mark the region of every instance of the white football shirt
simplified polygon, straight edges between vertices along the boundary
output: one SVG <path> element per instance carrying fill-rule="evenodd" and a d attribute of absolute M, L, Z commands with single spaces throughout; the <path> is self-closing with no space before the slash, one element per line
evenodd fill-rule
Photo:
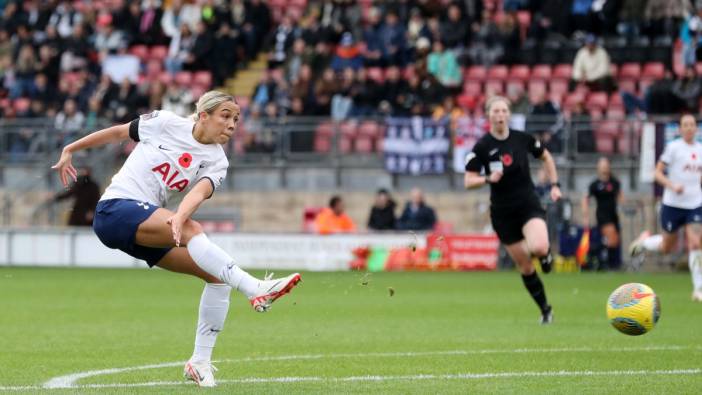
<path fill-rule="evenodd" d="M 195 123 L 191 118 L 184 118 L 168 111 L 161 110 L 140 116 L 130 124 L 130 136 L 138 143 L 110 184 L 105 191 L 100 200 L 120 198 L 137 200 L 163 207 L 179 202 L 192 187 L 202 179 L 208 179 L 216 190 L 225 178 L 229 164 L 223 149 L 220 144 L 202 144 L 195 140 L 192 133 Z"/>
<path fill-rule="evenodd" d="M 693 209 L 702 206 L 702 144 L 695 141 L 693 144 L 687 144 L 683 139 L 679 138 L 667 144 L 660 159 L 667 167 L 667 176 L 672 183 L 683 185 L 683 193 L 679 194 L 670 189 L 665 188 L 663 195 L 663 204 L 673 207 L 687 209 Z"/>

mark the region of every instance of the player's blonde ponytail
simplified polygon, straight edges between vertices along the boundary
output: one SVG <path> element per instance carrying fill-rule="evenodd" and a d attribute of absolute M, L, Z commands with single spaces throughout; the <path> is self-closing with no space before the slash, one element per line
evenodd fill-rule
<path fill-rule="evenodd" d="M 221 104 L 228 101 L 232 101 L 235 103 L 237 102 L 233 96 L 223 92 L 214 90 L 212 90 L 203 94 L 199 99 L 196 105 L 196 112 L 191 115 L 192 119 L 197 122 L 199 119 L 199 114 L 202 112 L 206 112 L 210 114 Z"/>

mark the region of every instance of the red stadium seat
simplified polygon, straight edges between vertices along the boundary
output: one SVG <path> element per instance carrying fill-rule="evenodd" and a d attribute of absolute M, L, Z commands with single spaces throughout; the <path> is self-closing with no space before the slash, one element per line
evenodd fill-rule
<path fill-rule="evenodd" d="M 608 107 L 610 109 L 614 108 L 621 109 L 625 108 L 624 107 L 623 100 L 620 93 L 618 92 L 614 92 L 610 95 Z"/>
<path fill-rule="evenodd" d="M 213 79 L 211 71 L 196 71 L 193 77 L 193 84 L 209 89 L 212 85 L 212 81 Z"/>
<path fill-rule="evenodd" d="M 571 111 L 572 111 L 575 106 L 580 103 L 585 101 L 585 97 L 581 94 L 577 93 L 570 93 L 572 94 L 567 94 L 563 102 L 563 106 L 566 110 Z"/>
<path fill-rule="evenodd" d="M 25 113 L 26 112 L 30 109 L 31 101 L 30 99 L 22 97 L 18 98 L 13 101 L 13 107 L 17 114 Z"/>
<path fill-rule="evenodd" d="M 509 79 L 516 80 L 527 81 L 530 77 L 531 72 L 530 71 L 529 66 L 523 65 L 514 65 L 510 70 L 509 75 Z"/>
<path fill-rule="evenodd" d="M 312 233 L 316 232 L 315 225 L 314 226 L 316 217 L 323 209 L 322 207 L 306 207 L 303 212 L 303 231 L 308 233 Z"/>
<path fill-rule="evenodd" d="M 338 142 L 338 146 L 339 152 L 346 154 L 351 152 L 351 150 L 353 143 L 353 139 L 350 137 L 341 135 L 339 138 Z"/>
<path fill-rule="evenodd" d="M 250 104 L 250 97 L 246 96 L 236 96 L 235 98 L 241 110 L 243 111 L 249 108 Z"/>
<path fill-rule="evenodd" d="M 547 80 L 551 78 L 552 73 L 552 69 L 550 65 L 541 64 L 539 65 L 535 65 L 532 70 L 531 74 L 531 78 L 534 79 L 542 79 Z"/>
<path fill-rule="evenodd" d="M 552 94 L 565 95 L 568 91 L 568 80 L 564 79 L 557 79 L 553 78 L 555 79 L 550 80 L 549 87 L 549 92 Z"/>
<path fill-rule="evenodd" d="M 346 121 L 341 123 L 339 127 L 340 132 L 342 136 L 345 136 L 352 139 L 356 137 L 357 133 L 357 122 L 353 120 L 349 120 L 351 121 Z"/>
<path fill-rule="evenodd" d="M 487 96 L 494 95 L 500 95 L 504 93 L 504 85 L 502 80 L 489 80 L 487 81 L 486 81 L 484 90 Z"/>
<path fill-rule="evenodd" d="M 206 88 L 198 85 L 192 85 L 190 88 L 190 92 L 193 98 L 198 98 L 204 94 L 207 90 Z"/>
<path fill-rule="evenodd" d="M 289 0 L 289 4 L 297 7 L 301 7 L 304 8 L 307 4 L 307 0 Z"/>
<path fill-rule="evenodd" d="M 545 81 L 544 80 L 536 79 L 531 79 L 528 83 L 528 90 L 529 94 L 545 94 L 547 91 L 547 86 Z"/>
<path fill-rule="evenodd" d="M 525 81 L 521 80 L 508 80 L 506 84 L 506 92 L 508 93 L 513 90 L 515 90 L 521 92 L 525 92 Z"/>
<path fill-rule="evenodd" d="M 470 80 L 475 80 L 482 81 L 486 79 L 487 77 L 487 69 L 483 66 L 472 66 L 467 69 L 467 71 L 465 74 L 465 79 Z"/>
<path fill-rule="evenodd" d="M 590 93 L 587 99 L 586 106 L 588 109 L 592 109 L 605 110 L 608 106 L 608 97 L 607 93 L 603 92 L 594 92 Z"/>
<path fill-rule="evenodd" d="M 553 71 L 553 78 L 570 79 L 572 78 L 572 65 L 570 64 L 558 64 L 560 65 L 556 65 Z"/>
<path fill-rule="evenodd" d="M 316 135 L 319 136 L 332 137 L 334 133 L 334 127 L 332 123 L 330 122 L 320 122 L 322 123 L 318 124 L 315 130 Z"/>
<path fill-rule="evenodd" d="M 178 85 L 185 86 L 189 86 L 191 83 L 193 78 L 193 74 L 191 72 L 185 71 L 181 71 L 177 73 L 176 72 L 174 80 Z"/>
<path fill-rule="evenodd" d="M 162 61 L 167 57 L 168 53 L 168 47 L 166 46 L 153 46 L 150 50 L 149 55 L 149 59 L 152 59 Z"/>
<path fill-rule="evenodd" d="M 411 65 L 406 67 L 404 68 L 406 69 L 402 70 L 402 75 L 405 80 L 409 80 L 411 78 L 416 75 L 416 70 L 414 66 Z"/>
<path fill-rule="evenodd" d="M 595 139 L 596 147 L 597 152 L 604 154 L 614 154 L 614 143 L 612 138 L 608 136 L 601 136 L 595 135 Z"/>
<path fill-rule="evenodd" d="M 145 62 L 149 56 L 149 48 L 145 45 L 134 45 L 129 49 L 129 53 L 139 58 L 141 62 Z"/>
<path fill-rule="evenodd" d="M 626 116 L 625 111 L 623 107 L 619 108 L 615 107 L 611 107 L 607 109 L 606 115 L 607 119 L 618 120 L 623 120 Z"/>
<path fill-rule="evenodd" d="M 622 135 L 621 131 L 622 123 L 616 120 L 606 120 L 596 124 L 596 133 L 601 135 L 605 135 L 617 138 Z"/>
<path fill-rule="evenodd" d="M 480 95 L 482 92 L 482 84 L 480 81 L 470 80 L 466 80 L 463 86 L 463 93 L 467 94 L 468 95 Z"/>
<path fill-rule="evenodd" d="M 488 75 L 486 76 L 490 79 L 499 80 L 504 80 L 508 78 L 509 72 L 507 66 L 501 65 L 493 65 L 488 71 Z"/>
<path fill-rule="evenodd" d="M 665 72 L 665 67 L 663 63 L 655 62 L 645 63 L 642 73 L 642 78 L 659 79 L 663 79 Z"/>
<path fill-rule="evenodd" d="M 616 79 L 618 75 L 619 68 L 617 64 L 612 63 L 611 65 L 610 63 L 610 76 L 612 76 L 612 78 Z"/>
<path fill-rule="evenodd" d="M 697 62 L 695 65 L 695 69 L 697 74 L 699 75 L 702 74 L 702 62 Z"/>
<path fill-rule="evenodd" d="M 457 102 L 458 106 L 466 110 L 471 110 L 475 108 L 477 103 L 476 96 L 474 95 L 466 94 L 462 94 L 464 95 L 459 95 L 457 98 Z"/>
<path fill-rule="evenodd" d="M 169 72 L 163 71 L 156 77 L 161 83 L 166 85 L 170 83 L 173 79 L 173 77 Z"/>
<path fill-rule="evenodd" d="M 369 78 L 381 84 L 384 80 L 384 72 L 382 68 L 378 67 L 372 67 L 367 69 L 367 73 L 368 77 Z"/>
<path fill-rule="evenodd" d="M 162 62 L 158 60 L 152 59 L 147 62 L 146 67 L 146 75 L 150 77 L 157 76 L 155 75 L 160 75 L 163 70 L 163 62 Z"/>
<path fill-rule="evenodd" d="M 320 135 L 316 135 L 314 141 L 314 151 L 320 153 L 329 153 L 331 150 L 331 137 L 327 136 Z"/>
<path fill-rule="evenodd" d="M 373 121 L 363 121 L 359 126 L 357 132 L 358 136 L 367 136 L 372 138 L 376 138 L 381 137 L 384 131 L 379 124 Z"/>
<path fill-rule="evenodd" d="M 623 79 L 633 79 L 635 80 L 641 77 L 641 65 L 638 63 L 626 63 L 622 64 L 619 70 L 618 78 Z"/>
<path fill-rule="evenodd" d="M 356 152 L 361 153 L 369 153 L 373 152 L 373 138 L 369 136 L 359 136 L 355 141 L 354 147 Z"/>
<path fill-rule="evenodd" d="M 620 91 L 623 92 L 627 92 L 631 93 L 636 94 L 638 93 L 636 81 L 632 79 L 619 79 L 617 83 Z"/>

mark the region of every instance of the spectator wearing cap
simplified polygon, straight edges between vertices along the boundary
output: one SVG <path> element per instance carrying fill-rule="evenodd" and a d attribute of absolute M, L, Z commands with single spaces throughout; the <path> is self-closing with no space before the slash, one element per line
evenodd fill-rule
<path fill-rule="evenodd" d="M 352 34 L 350 32 L 346 32 L 342 35 L 342 39 L 337 47 L 335 55 L 332 60 L 331 65 L 332 69 L 337 72 L 340 72 L 345 69 L 349 68 L 355 71 L 363 66 L 363 57 L 360 50 L 357 45 L 355 45 Z"/>
<path fill-rule="evenodd" d="M 356 227 L 353 221 L 345 212 L 344 202 L 340 196 L 336 195 L 330 199 L 328 207 L 324 208 L 315 218 L 315 228 L 317 233 L 325 235 L 340 233 L 352 233 L 356 231 Z"/>
<path fill-rule="evenodd" d="M 589 33 L 586 37 L 584 46 L 578 50 L 574 61 L 572 79 L 570 88 L 574 90 L 575 84 L 582 83 L 586 84 L 591 90 L 610 92 L 614 90 L 614 82 L 611 76 L 610 65 L 610 59 L 606 50 L 597 44 L 597 38 Z"/>

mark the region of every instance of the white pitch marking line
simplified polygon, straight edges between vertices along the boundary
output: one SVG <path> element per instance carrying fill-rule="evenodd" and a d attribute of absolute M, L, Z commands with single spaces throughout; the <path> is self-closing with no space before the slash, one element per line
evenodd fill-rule
<path fill-rule="evenodd" d="M 625 352 L 650 351 L 675 351 L 691 349 L 702 350 L 702 347 L 672 346 L 649 346 L 645 347 L 627 347 L 603 349 L 596 349 L 588 347 L 568 348 L 534 349 L 527 348 L 513 349 L 456 350 L 442 351 L 414 352 L 355 353 L 325 354 L 292 355 L 274 356 L 250 357 L 213 361 L 223 363 L 263 362 L 270 361 L 303 360 L 310 360 L 328 358 L 357 358 L 380 357 L 407 357 L 449 355 L 503 354 L 538 353 L 596 352 L 610 352 L 614 351 Z M 106 369 L 82 372 L 52 378 L 43 384 L 43 388 L 73 388 L 78 380 L 90 377 L 135 371 L 179 366 L 186 363 L 182 361 L 131 367 Z"/>
<path fill-rule="evenodd" d="M 568 371 L 564 370 L 541 372 L 534 371 L 445 374 L 397 375 L 350 376 L 346 377 L 323 377 L 315 376 L 258 378 L 254 377 L 241 379 L 219 380 L 219 384 L 254 384 L 277 383 L 310 382 L 336 383 L 341 382 L 373 382 L 396 381 L 445 380 L 470 380 L 510 378 L 572 377 L 630 376 L 655 375 L 695 375 L 702 374 L 702 369 L 645 370 L 630 370 L 596 371 L 589 370 L 579 371 Z M 195 385 L 185 381 L 162 381 L 161 382 L 129 383 L 91 384 L 70 387 L 76 389 L 134 388 L 140 387 Z M 0 387 L 0 390 L 11 391 L 34 390 L 48 389 L 38 386 Z"/>

